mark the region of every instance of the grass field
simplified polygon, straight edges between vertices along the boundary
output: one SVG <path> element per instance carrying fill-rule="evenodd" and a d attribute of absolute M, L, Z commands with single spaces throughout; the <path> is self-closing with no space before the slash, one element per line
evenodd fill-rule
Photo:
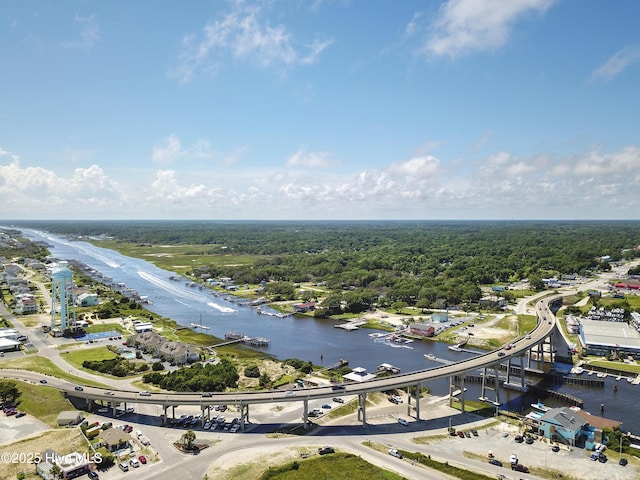
<path fill-rule="evenodd" d="M 79 369 L 90 371 L 92 373 L 99 373 L 85 369 L 82 365 L 83 361 L 87 360 L 92 361 L 110 360 L 119 357 L 114 352 L 103 346 L 99 347 L 63 352 L 61 354 L 66 362 Z"/>
<path fill-rule="evenodd" d="M 26 413 L 39 419 L 51 427 L 57 427 L 57 417 L 60 412 L 68 410 L 75 410 L 75 408 L 64 396 L 60 391 L 54 388 L 38 384 L 36 385 L 24 382 L 7 380 L 2 381 L 11 382 L 15 384 L 21 393 L 17 405 L 18 409 Z"/>
<path fill-rule="evenodd" d="M 101 247 L 115 250 L 125 255 L 146 260 L 162 268 L 182 275 L 191 270 L 200 266 L 221 265 L 241 265 L 254 263 L 255 258 L 248 255 L 231 255 L 221 252 L 220 246 L 212 245 L 142 245 L 111 240 L 103 240 L 92 242 Z"/>
<path fill-rule="evenodd" d="M 74 383 L 105 388 L 110 388 L 108 385 L 73 375 L 63 370 L 47 358 L 36 356 L 26 357 L 20 359 L 2 363 L 0 368 L 27 370 L 59 378 Z"/>

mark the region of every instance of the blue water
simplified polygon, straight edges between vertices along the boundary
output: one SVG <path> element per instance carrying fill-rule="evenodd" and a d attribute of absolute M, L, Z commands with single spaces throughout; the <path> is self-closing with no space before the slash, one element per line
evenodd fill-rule
<path fill-rule="evenodd" d="M 154 303 L 144 306 L 151 311 L 185 326 L 195 323 L 210 327 L 205 332 L 224 339 L 225 332 L 234 331 L 255 337 L 265 337 L 271 340 L 270 346 L 258 349 L 281 359 L 298 358 L 319 365 L 330 365 L 347 358 L 351 367 L 363 367 L 372 372 L 382 363 L 389 363 L 407 372 L 437 367 L 440 363 L 425 359 L 424 354 L 431 354 L 438 358 L 456 361 L 468 358 L 473 353 L 449 351 L 446 345 L 432 341 L 416 342 L 406 345 L 378 342 L 368 336 L 377 330 L 364 329 L 348 332 L 334 327 L 335 320 L 291 316 L 283 318 L 259 314 L 255 308 L 234 303 L 213 295 L 210 290 L 188 287 L 186 279 L 175 281 L 168 278 L 176 273 L 161 269 L 149 262 L 124 256 L 115 251 L 104 249 L 83 241 L 71 241 L 42 232 L 21 228 L 27 238 L 48 242 L 53 257 L 63 260 L 75 259 L 97 270 L 117 283 L 124 283 Z M 596 415 L 601 415 L 601 405 L 605 404 L 603 416 L 624 422 L 622 429 L 640 433 L 640 416 L 637 412 L 636 400 L 640 387 L 608 377 L 604 388 L 563 385 L 554 387 L 560 391 L 571 394 L 583 400 L 585 409 Z M 557 401 L 525 395 L 500 388 L 500 402 L 509 410 L 524 412 L 530 410 L 530 403 L 540 400 L 551 406 L 562 406 Z M 448 394 L 449 383 L 446 379 L 429 383 L 428 388 L 436 395 Z M 467 382 L 467 398 L 477 398 L 480 394 L 480 386 Z"/>

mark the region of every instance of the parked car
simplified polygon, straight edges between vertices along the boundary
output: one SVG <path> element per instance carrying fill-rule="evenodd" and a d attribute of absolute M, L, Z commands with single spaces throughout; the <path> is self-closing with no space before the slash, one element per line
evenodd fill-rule
<path fill-rule="evenodd" d="M 526 436 L 525 439 L 525 443 L 530 445 L 534 443 L 533 437 L 529 436 Z"/>
<path fill-rule="evenodd" d="M 518 463 L 515 463 L 511 465 L 511 469 L 515 471 L 517 471 L 525 473 L 529 473 L 529 471 L 528 467 Z"/>
<path fill-rule="evenodd" d="M 628 462 L 629 461 L 625 458 L 621 458 L 619 461 L 619 465 L 624 466 L 626 466 Z"/>
<path fill-rule="evenodd" d="M 518 443 L 522 443 L 524 440 L 523 436 L 521 435 L 517 435 L 514 437 L 514 441 Z"/>
<path fill-rule="evenodd" d="M 513 464 L 517 464 L 518 462 L 518 458 L 516 454 L 511 454 L 510 457 L 510 463 Z"/>
<path fill-rule="evenodd" d="M 403 458 L 402 454 L 396 449 L 392 448 L 388 450 L 388 453 L 392 456 L 402 459 Z"/>
<path fill-rule="evenodd" d="M 20 418 L 26 416 L 26 413 L 24 412 L 20 412 L 16 414 L 16 418 Z"/>
<path fill-rule="evenodd" d="M 457 434 L 460 438 L 464 438 L 464 432 L 460 431 L 458 431 Z"/>
<path fill-rule="evenodd" d="M 474 428 L 472 428 L 471 431 L 472 435 L 475 436 L 479 436 L 478 431 Z"/>
<path fill-rule="evenodd" d="M 140 455 L 138 458 L 139 462 L 142 464 L 146 464 L 147 462 L 147 460 L 145 456 L 144 455 Z"/>
<path fill-rule="evenodd" d="M 493 458 L 488 460 L 488 463 L 496 466 L 501 467 L 503 466 L 501 461 L 498 460 Z"/>
<path fill-rule="evenodd" d="M 555 452 L 559 452 L 560 449 L 558 445 L 553 445 L 552 447 L 552 451 Z"/>
<path fill-rule="evenodd" d="M 97 472 L 93 471 L 89 471 L 87 476 L 88 476 L 89 479 L 95 480 L 99 480 L 99 476 Z"/>
<path fill-rule="evenodd" d="M 323 446 L 325 447 L 321 447 L 318 449 L 318 453 L 321 455 L 330 454 L 335 452 L 334 448 L 330 446 Z"/>

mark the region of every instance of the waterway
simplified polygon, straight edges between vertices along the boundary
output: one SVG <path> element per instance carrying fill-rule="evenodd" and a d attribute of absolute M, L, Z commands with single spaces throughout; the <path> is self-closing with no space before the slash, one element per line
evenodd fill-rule
<path fill-rule="evenodd" d="M 316 319 L 305 316 L 288 316 L 283 318 L 258 313 L 257 308 L 228 301 L 205 288 L 189 287 L 187 280 L 144 260 L 124 256 L 115 251 L 99 247 L 87 242 L 73 241 L 44 232 L 27 229 L 21 229 L 29 239 L 48 242 L 52 256 L 62 260 L 77 260 L 97 270 L 117 283 L 123 283 L 149 299 L 153 303 L 145 306 L 148 310 L 188 327 L 193 322 L 210 328 L 202 331 L 223 338 L 226 332 L 233 331 L 254 337 L 270 338 L 269 346 L 256 348 L 280 359 L 296 358 L 327 366 L 346 358 L 351 367 L 361 367 L 373 372 L 381 363 L 389 363 L 407 372 L 437 367 L 442 363 L 424 358 L 426 353 L 450 361 L 459 361 L 475 354 L 468 352 L 451 352 L 447 345 L 432 341 L 417 341 L 407 344 L 380 341 L 368 336 L 378 330 L 366 329 L 347 331 L 333 327 L 338 321 L 327 319 Z M 551 387 L 556 390 L 573 395 L 583 400 L 585 410 L 600 416 L 603 403 L 605 417 L 623 421 L 623 429 L 640 433 L 640 417 L 635 400 L 640 393 L 640 386 L 607 376 L 604 387 L 588 387 L 562 384 Z M 539 398 L 500 388 L 501 407 L 520 412 L 528 411 L 531 403 L 540 400 L 551 406 L 562 406 L 562 402 L 549 398 Z M 446 379 L 429 383 L 428 388 L 436 395 L 448 394 L 449 383 Z M 480 396 L 480 386 L 466 382 L 467 398 L 475 399 Z M 170 280 L 175 275 L 179 280 Z"/>

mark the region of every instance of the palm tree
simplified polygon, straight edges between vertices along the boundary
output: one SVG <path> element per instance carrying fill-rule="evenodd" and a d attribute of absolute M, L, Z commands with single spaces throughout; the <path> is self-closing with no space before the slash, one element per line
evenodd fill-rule
<path fill-rule="evenodd" d="M 196 438 L 196 434 L 193 430 L 189 430 L 183 434 L 181 438 L 183 446 L 184 446 L 185 450 L 191 450 L 193 449 L 193 445 Z"/>

